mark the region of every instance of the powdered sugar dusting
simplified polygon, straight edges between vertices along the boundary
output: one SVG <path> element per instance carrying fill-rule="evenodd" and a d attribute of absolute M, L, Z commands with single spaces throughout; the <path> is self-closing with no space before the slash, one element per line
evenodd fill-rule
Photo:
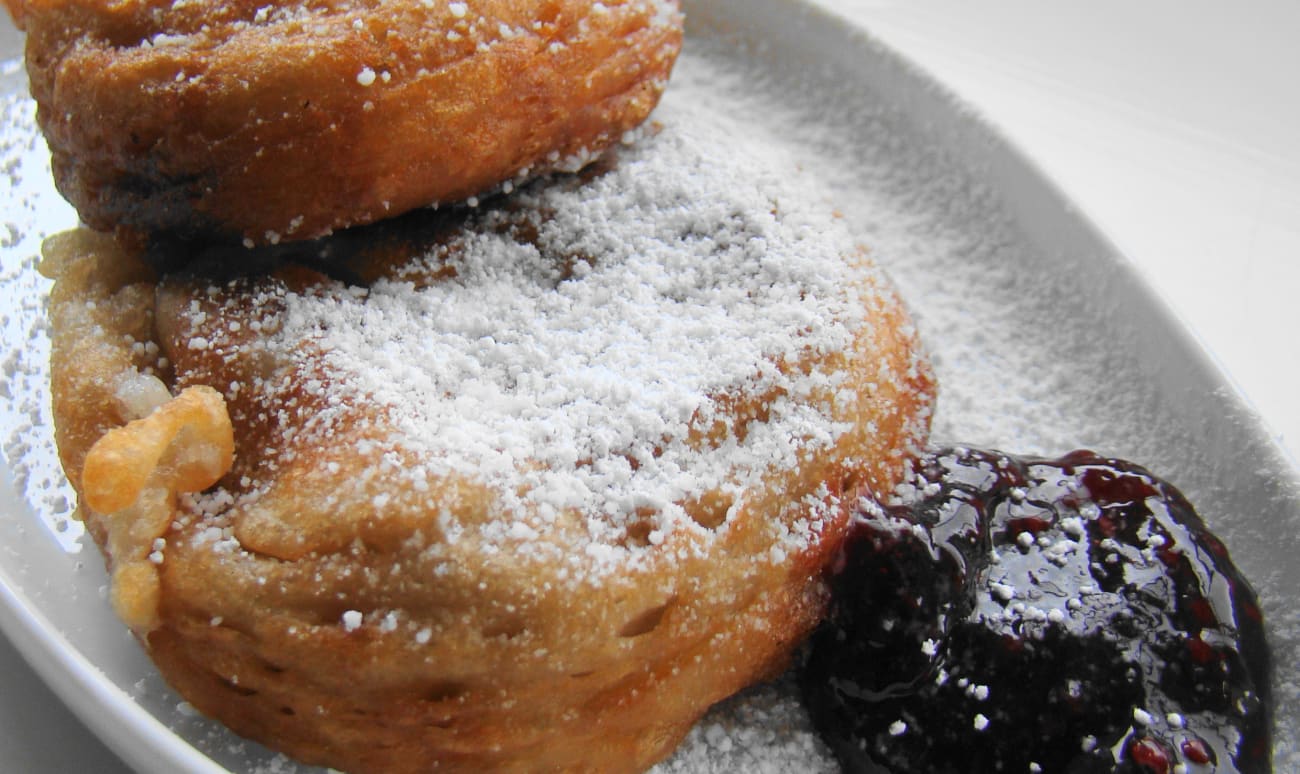
<path fill-rule="evenodd" d="M 60 198 L 48 203 L 30 195 L 31 181 L 50 179 L 49 157 L 36 134 L 21 130 L 34 123 L 34 106 L 30 101 L 4 95 L 0 125 L 0 210 L 0 246 L 5 258 L 0 267 L 0 284 L 6 299 L 0 311 L 0 331 L 6 346 L 0 360 L 0 444 L 17 488 L 64 550 L 78 552 L 84 528 L 71 516 L 75 497 L 52 450 L 48 364 L 49 346 L 46 304 L 50 282 L 36 273 L 40 242 L 50 229 L 65 227 L 76 219 Z"/>
<path fill-rule="evenodd" d="M 597 574 L 620 565 L 629 522 L 653 513 L 652 545 L 676 529 L 700 529 L 679 502 L 712 489 L 740 493 L 834 443 L 849 425 L 834 420 L 827 398 L 845 387 L 843 373 L 789 366 L 846 350 L 869 321 L 861 293 L 873 270 L 856 257 L 857 248 L 823 196 L 805 188 L 797 168 L 772 146 L 748 140 L 740 126 L 692 102 L 678 102 L 660 113 L 662 128 L 622 151 L 609 169 L 589 180 L 560 179 L 516 193 L 510 207 L 474 212 L 475 228 L 367 289 L 336 284 L 301 292 L 269 291 L 251 300 L 255 307 L 275 310 L 274 334 L 253 343 L 279 362 L 315 359 L 320 369 L 290 366 L 286 370 L 330 373 L 329 398 L 304 431 L 325 442 L 356 421 L 356 405 L 378 406 L 391 447 L 405 462 L 389 473 L 410 483 L 456 477 L 482 482 L 498 494 L 503 514 L 473 526 L 492 544 L 528 542 L 567 512 L 589 513 L 587 553 Z M 766 397 L 765 421 L 713 442 L 704 439 L 718 423 L 731 423 L 724 399 Z M 189 349 L 224 351 L 224 334 L 197 305 L 190 313 Z M 303 383 L 269 380 L 260 385 L 267 407 L 284 406 Z M 304 389 L 321 394 L 320 384 L 310 379 Z M 433 284 L 420 278 L 451 275 Z"/>
<path fill-rule="evenodd" d="M 719 705 L 697 724 L 674 756 L 653 769 L 656 774 L 691 774 L 737 772 L 760 774 L 785 774 L 794 770 L 806 774 L 833 774 L 841 770 L 824 743 L 813 729 L 800 705 L 793 680 L 783 679 L 770 684 L 756 686 Z"/>

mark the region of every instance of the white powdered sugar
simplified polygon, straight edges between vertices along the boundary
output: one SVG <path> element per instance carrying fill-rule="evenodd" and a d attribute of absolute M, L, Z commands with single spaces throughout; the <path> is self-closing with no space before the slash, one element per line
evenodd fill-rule
<path fill-rule="evenodd" d="M 34 181 L 51 180 L 49 156 L 35 129 L 35 104 L 6 93 L 0 99 L 0 257 L 0 338 L 3 342 L 0 370 L 0 447 L 17 491 L 31 509 L 34 516 L 65 551 L 80 551 L 83 525 L 72 516 L 76 496 L 67 483 L 52 443 L 53 420 L 49 399 L 49 324 L 46 311 L 50 283 L 36 271 L 42 237 L 75 221 L 68 206 L 50 189 L 50 201 L 41 201 L 29 194 Z M 25 91 L 25 75 L 15 60 L 0 67 L 0 86 L 17 81 Z"/>
<path fill-rule="evenodd" d="M 477 214 L 477 227 L 404 270 L 365 289 L 341 285 L 253 299 L 254 305 L 278 309 L 273 336 L 256 343 L 279 361 L 316 358 L 331 380 L 328 405 L 309 420 L 306 431 L 328 444 L 339 426 L 356 421 L 357 405 L 377 406 L 392 445 L 408 462 L 395 474 L 411 482 L 458 475 L 492 486 L 507 514 L 480 527 L 496 543 L 529 538 L 566 510 L 587 513 L 592 541 L 614 545 L 633 514 L 656 513 L 652 544 L 669 529 L 694 527 L 679 501 L 712 489 L 742 491 L 771 471 L 795 467 L 812 452 L 830 447 L 846 428 L 808 397 L 845 388 L 841 373 L 785 367 L 846 349 L 869 319 L 860 294 L 871 269 L 855 256 L 855 245 L 823 196 L 802 186 L 797 168 L 772 147 L 746 139 L 741 127 L 687 102 L 661 111 L 662 129 L 623 149 L 608 170 L 584 182 L 566 178 L 518 192 L 512 202 L 524 211 L 545 213 L 528 224 L 531 239 L 519 238 L 510 208 Z M 731 421 L 724 399 L 769 396 L 765 420 L 716 444 L 699 441 L 714 423 Z M 222 348 L 222 332 L 189 338 L 190 349 Z M 266 406 L 284 402 L 284 383 L 264 383 Z M 432 283 L 407 279 L 450 270 L 451 278 Z M 618 558 L 603 550 L 590 552 L 600 568 Z M 320 392 L 318 382 L 294 383 L 289 388 Z M 209 319 L 198 310 L 191 321 L 197 328 Z"/>

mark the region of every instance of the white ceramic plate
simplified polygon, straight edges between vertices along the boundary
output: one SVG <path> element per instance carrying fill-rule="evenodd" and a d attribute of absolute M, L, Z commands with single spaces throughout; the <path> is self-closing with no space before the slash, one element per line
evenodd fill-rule
<path fill-rule="evenodd" d="M 1300 582 L 1300 482 L 1215 368 L 1112 248 L 1023 157 L 942 89 L 859 31 L 792 0 L 700 0 L 689 4 L 692 36 L 668 99 L 708 99 L 730 114 L 743 115 L 775 143 L 790 147 L 826 185 L 844 217 L 902 288 L 934 353 L 942 391 L 934 433 L 938 442 L 963 442 L 1025 453 L 1058 453 L 1083 446 L 1141 462 L 1184 488 L 1260 592 L 1270 625 L 1277 670 L 1276 764 L 1281 771 L 1300 766 L 1297 738 L 1300 714 L 1300 616 L 1293 604 Z M 164 685 L 104 602 L 102 563 L 93 548 L 81 551 L 49 431 L 42 296 L 48 285 L 33 272 L 41 237 L 75 224 L 75 216 L 54 191 L 18 61 L 20 39 L 6 28 L 0 51 L 4 119 L 0 126 L 0 166 L 10 179 L 0 189 L 0 295 L 4 366 L 0 373 L 0 434 L 7 465 L 0 484 L 0 627 L 77 716 L 131 766 L 142 772 L 291 771 L 297 767 L 193 714 Z M 712 714 L 665 770 L 785 768 L 795 759 L 809 770 L 834 770 L 799 718 L 793 699 L 780 687 L 757 692 Z"/>

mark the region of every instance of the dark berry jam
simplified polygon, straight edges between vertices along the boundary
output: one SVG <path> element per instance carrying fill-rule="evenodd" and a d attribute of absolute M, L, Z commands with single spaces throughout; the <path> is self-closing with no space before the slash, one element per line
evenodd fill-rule
<path fill-rule="evenodd" d="M 1255 594 L 1181 493 L 1138 466 L 1080 451 L 1052 461 L 957 448 L 934 452 L 918 462 L 916 479 L 900 490 L 899 503 L 882 506 L 863 500 L 853 529 L 831 571 L 834 596 L 830 617 L 813 636 L 799 680 L 814 722 L 849 772 L 1127 772 L 1151 774 L 1270 771 L 1269 657 Z"/>

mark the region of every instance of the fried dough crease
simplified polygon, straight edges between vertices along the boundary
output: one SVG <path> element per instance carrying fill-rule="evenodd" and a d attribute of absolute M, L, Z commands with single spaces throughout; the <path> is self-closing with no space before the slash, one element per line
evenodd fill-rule
<path fill-rule="evenodd" d="M 256 268 L 227 260 L 224 247 L 190 248 L 183 268 L 170 268 L 180 246 L 135 249 L 85 229 L 50 239 L 42 269 L 53 276 L 54 400 L 60 453 L 81 498 L 80 513 L 113 568 L 113 601 L 174 688 L 201 712 L 300 760 L 351 771 L 640 771 L 669 754 L 709 705 L 783 668 L 828 602 L 821 571 L 846 530 L 850 506 L 861 493 L 890 490 L 926 434 L 934 386 L 912 324 L 890 286 L 817 194 L 802 191 L 789 168 L 746 145 L 745 138 L 683 109 L 665 114 L 665 128 L 586 171 L 523 188 L 472 209 L 424 211 L 324 240 L 255 250 Z"/>
<path fill-rule="evenodd" d="M 336 0 L 270 3 L 257 0 L 6 0 L 17 23 L 27 31 L 26 65 L 58 188 L 89 226 L 262 244 L 309 238 L 434 204 L 456 202 L 554 169 L 578 169 L 643 121 L 658 101 L 682 43 L 682 19 L 676 0 Z"/>

